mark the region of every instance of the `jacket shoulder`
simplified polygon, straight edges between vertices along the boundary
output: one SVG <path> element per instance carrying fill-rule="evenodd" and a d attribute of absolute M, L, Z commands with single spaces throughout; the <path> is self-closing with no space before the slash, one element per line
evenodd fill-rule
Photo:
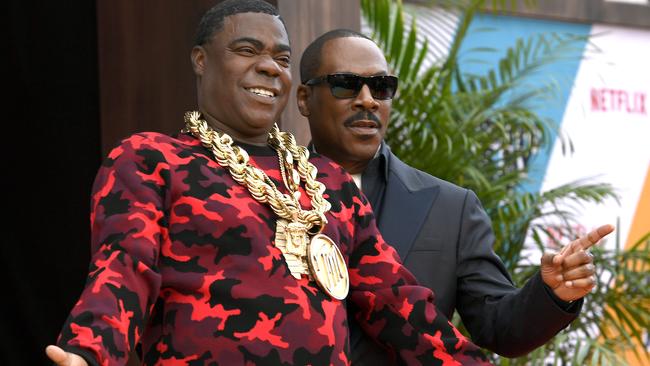
<path fill-rule="evenodd" d="M 397 156 L 390 152 L 389 156 L 390 160 L 390 171 L 408 187 L 412 190 L 417 189 L 421 189 L 431 187 L 439 187 L 439 189 L 447 194 L 451 194 L 463 196 L 467 195 L 469 190 L 468 189 L 457 185 L 410 166 L 400 160 Z"/>

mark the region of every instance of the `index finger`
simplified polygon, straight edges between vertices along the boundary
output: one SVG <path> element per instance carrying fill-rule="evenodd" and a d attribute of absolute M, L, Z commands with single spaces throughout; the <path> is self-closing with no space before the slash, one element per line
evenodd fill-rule
<path fill-rule="evenodd" d="M 586 235 L 578 239 L 578 244 L 581 248 L 585 250 L 591 247 L 600 241 L 604 237 L 614 231 L 614 226 L 610 225 L 611 224 L 607 224 L 599 227 L 593 230 Z"/>

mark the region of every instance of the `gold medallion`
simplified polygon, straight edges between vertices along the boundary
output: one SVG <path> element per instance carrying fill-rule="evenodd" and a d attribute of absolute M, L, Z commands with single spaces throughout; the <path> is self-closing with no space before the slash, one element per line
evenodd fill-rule
<path fill-rule="evenodd" d="M 281 251 L 286 262 L 293 277 L 300 279 L 302 274 L 310 275 L 307 260 L 307 248 L 309 239 L 306 226 L 298 222 L 289 222 L 283 219 L 278 219 L 276 227 L 275 246 Z"/>
<path fill-rule="evenodd" d="M 312 238 L 308 248 L 308 258 L 309 268 L 315 280 L 322 289 L 332 297 L 339 300 L 343 300 L 347 296 L 349 289 L 349 277 L 345 261 L 340 251 L 332 239 L 322 234 L 317 234 Z"/>

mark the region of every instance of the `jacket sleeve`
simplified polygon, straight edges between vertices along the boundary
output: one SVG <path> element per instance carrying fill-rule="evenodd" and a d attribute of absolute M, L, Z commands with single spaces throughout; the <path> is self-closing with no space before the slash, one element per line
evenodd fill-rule
<path fill-rule="evenodd" d="M 467 191 L 462 215 L 458 250 L 457 277 L 458 283 L 456 307 L 474 342 L 478 345 L 507 357 L 514 357 L 526 354 L 545 343 L 577 317 L 583 300 L 571 304 L 566 310 L 559 305 L 551 291 L 546 288 L 538 272 L 520 289 L 515 288 L 504 264 L 492 249 L 495 240 L 490 220 L 481 205 L 479 200 L 472 191 Z"/>
<path fill-rule="evenodd" d="M 348 298 L 352 310 L 363 331 L 388 350 L 402 364 L 439 364 L 450 365 L 469 364 L 474 365 L 489 364 L 480 350 L 458 331 L 434 305 L 434 293 L 429 289 L 418 285 L 414 277 L 402 264 L 396 251 L 385 243 L 375 224 L 375 220 L 369 205 L 364 196 L 354 196 L 355 210 L 354 246 L 349 261 L 349 267 L 351 290 Z"/>
<path fill-rule="evenodd" d="M 93 188 L 91 200 L 91 222 L 92 248 L 90 268 L 85 288 L 63 327 L 57 343 L 65 350 L 79 354 L 91 362 L 101 365 L 112 365 L 125 364 L 130 352 L 136 345 L 146 325 L 159 291 L 161 277 L 156 268 L 156 264 L 162 242 L 168 240 L 163 210 L 165 179 L 168 173 L 168 166 L 159 158 L 159 154 L 142 135 L 134 135 L 112 151 L 99 170 Z"/>

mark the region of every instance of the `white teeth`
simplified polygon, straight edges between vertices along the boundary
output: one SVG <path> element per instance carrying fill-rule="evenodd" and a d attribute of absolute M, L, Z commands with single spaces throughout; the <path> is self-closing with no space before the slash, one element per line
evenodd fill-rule
<path fill-rule="evenodd" d="M 247 90 L 258 95 L 268 97 L 274 97 L 275 95 L 273 92 L 265 89 L 259 88 L 249 88 Z"/>

